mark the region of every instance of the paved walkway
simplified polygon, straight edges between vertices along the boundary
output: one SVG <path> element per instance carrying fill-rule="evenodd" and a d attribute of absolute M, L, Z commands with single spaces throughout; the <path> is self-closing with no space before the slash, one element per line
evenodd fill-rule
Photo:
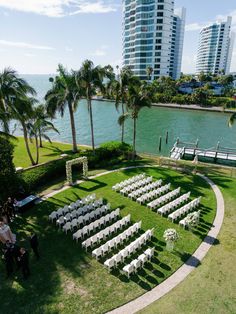
<path fill-rule="evenodd" d="M 197 174 L 201 177 L 210 185 L 212 189 L 215 194 L 217 202 L 217 207 L 216 216 L 211 229 L 205 239 L 191 257 L 173 274 L 163 282 L 150 291 L 146 293 L 134 300 L 126 304 L 107 313 L 108 314 L 132 314 L 143 309 L 152 303 L 156 301 L 169 292 L 186 278 L 199 264 L 206 255 L 209 250 L 213 244 L 221 228 L 223 222 L 224 216 L 224 199 L 222 194 L 219 188 L 207 177 L 201 174 Z M 111 173 L 134 168 L 148 168 L 159 167 L 154 165 L 146 165 L 142 166 L 134 166 L 123 168 L 118 169 L 104 172 L 88 178 L 91 179 Z M 44 200 L 55 195 L 70 188 L 70 186 L 65 186 L 58 190 L 53 192 L 43 197 Z M 79 184 L 83 182 L 83 180 L 80 180 L 75 183 Z"/>
<path fill-rule="evenodd" d="M 186 278 L 198 265 L 206 255 L 210 248 L 213 244 L 221 228 L 223 222 L 224 214 L 224 201 L 223 196 L 219 188 L 208 178 L 200 174 L 199 174 L 202 178 L 206 180 L 214 191 L 217 201 L 217 209 L 216 216 L 214 221 L 213 226 L 204 240 L 192 256 L 188 259 L 184 265 L 179 268 L 176 272 L 163 282 L 150 291 L 146 293 L 134 300 L 108 313 L 111 314 L 132 314 L 143 309 L 169 292 Z"/>

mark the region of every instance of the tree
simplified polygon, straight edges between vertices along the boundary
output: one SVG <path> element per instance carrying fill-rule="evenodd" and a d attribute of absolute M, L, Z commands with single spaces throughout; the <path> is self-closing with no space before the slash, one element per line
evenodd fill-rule
<path fill-rule="evenodd" d="M 146 90 L 145 85 L 142 84 L 140 80 L 136 78 L 131 81 L 128 86 L 127 101 L 127 106 L 130 113 L 130 115 L 133 120 L 133 152 L 132 156 L 134 160 L 135 157 L 136 151 L 136 134 L 137 122 L 139 114 L 140 111 L 145 107 L 150 107 L 151 105 L 151 96 L 147 89 Z"/>
<path fill-rule="evenodd" d="M 94 66 L 93 62 L 89 60 L 85 60 L 82 65 L 82 66 L 78 72 L 77 71 L 76 77 L 77 87 L 82 86 L 84 93 L 85 98 L 86 96 L 88 108 L 90 120 L 91 135 L 92 149 L 95 154 L 94 133 L 93 119 L 92 102 L 92 97 L 97 94 L 96 93 L 96 89 L 101 89 L 99 90 L 104 91 L 103 80 L 106 75 L 106 69 L 103 68 L 99 66 Z"/>
<path fill-rule="evenodd" d="M 231 127 L 232 127 L 236 119 L 236 113 L 232 114 L 228 122 L 228 126 Z"/>
<path fill-rule="evenodd" d="M 30 150 L 29 143 L 28 124 L 31 118 L 33 118 L 33 107 L 37 102 L 36 98 L 24 96 L 26 97 L 18 98 L 14 101 L 14 106 L 11 107 L 11 116 L 12 118 L 20 123 L 22 127 L 23 135 L 26 148 L 26 150 L 30 159 L 32 165 L 35 165 L 36 163 L 33 158 L 32 154 Z"/>
<path fill-rule="evenodd" d="M 12 117 L 10 116 L 9 112 L 12 107 L 17 99 L 29 95 L 35 96 L 36 94 L 35 90 L 23 79 L 19 77 L 16 71 L 10 68 L 5 68 L 0 74 L 0 121 L 3 128 L 2 133 L 9 133 L 9 123 Z"/>
<path fill-rule="evenodd" d="M 47 116 L 45 114 L 44 116 L 45 110 L 45 109 L 44 105 L 40 105 L 33 109 L 32 117 L 28 123 L 27 124 L 27 129 L 31 142 L 35 141 L 36 155 L 36 159 L 35 164 L 39 164 L 39 148 L 42 147 L 42 138 L 48 140 L 51 144 L 51 140 L 47 133 L 47 132 L 52 131 L 59 133 L 59 132 L 54 126 L 52 122 L 47 120 Z"/>
<path fill-rule="evenodd" d="M 150 81 L 152 77 L 153 69 L 151 66 L 148 66 L 146 70 L 147 75 L 147 79 Z"/>
<path fill-rule="evenodd" d="M 120 117 L 118 118 L 118 122 L 120 125 L 122 129 L 121 136 L 121 141 L 123 144 L 124 140 L 125 121 L 127 117 L 127 113 L 125 111 L 125 104 L 127 100 L 127 95 L 129 82 L 130 82 L 133 75 L 131 70 L 127 67 L 125 67 L 120 71 L 119 75 L 118 80 L 113 81 L 112 85 L 112 89 L 115 96 L 115 104 L 117 111 L 119 107 L 121 104 L 121 109 L 122 113 Z"/>
<path fill-rule="evenodd" d="M 48 120 L 51 118 L 47 112 L 46 107 L 44 104 L 41 104 L 34 108 L 34 115 L 33 113 L 34 119 L 34 123 L 35 127 L 36 125 L 39 142 L 39 147 L 41 148 L 43 147 L 42 142 L 42 137 L 50 142 L 52 142 L 51 141 L 47 134 L 48 131 L 54 131 L 58 133 L 59 135 L 59 132 L 55 127 L 51 121 Z"/>
<path fill-rule="evenodd" d="M 207 105 L 207 102 L 209 98 L 212 94 L 211 90 L 209 90 L 207 84 L 205 87 L 201 87 L 194 90 L 194 92 L 191 97 L 193 102 L 195 102 L 197 104 L 203 105 Z"/>
<path fill-rule="evenodd" d="M 7 199 L 8 196 L 13 196 L 13 195 L 17 190 L 17 178 L 15 170 L 15 167 L 13 163 L 13 155 L 14 147 L 12 143 L 7 139 L 4 137 L 0 136 L 0 186 L 2 187 L 0 190 L 0 201 L 3 202 Z"/>
<path fill-rule="evenodd" d="M 68 72 L 60 63 L 57 70 L 58 74 L 55 79 L 51 78 L 50 80 L 52 83 L 52 87 L 47 93 L 45 97 L 46 103 L 47 112 L 51 117 L 55 117 L 55 113 L 59 112 L 63 118 L 66 107 L 68 107 L 70 119 L 71 128 L 73 145 L 73 151 L 74 153 L 78 151 L 77 147 L 76 134 L 75 122 L 74 117 L 74 113 L 78 106 L 79 100 L 81 99 L 82 95 L 81 87 L 76 83 L 75 75 L 74 71 Z"/>
<path fill-rule="evenodd" d="M 198 78 L 199 82 L 204 83 L 213 81 L 212 80 L 212 74 L 210 73 L 205 73 L 202 71 L 198 76 Z"/>

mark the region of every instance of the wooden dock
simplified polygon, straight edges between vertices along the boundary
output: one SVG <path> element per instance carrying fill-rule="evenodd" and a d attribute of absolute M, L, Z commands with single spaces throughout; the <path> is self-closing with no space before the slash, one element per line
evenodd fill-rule
<path fill-rule="evenodd" d="M 216 163 L 219 162 L 235 162 L 236 164 L 236 149 L 229 148 L 225 148 L 220 146 L 219 142 L 216 147 L 214 147 L 207 149 L 202 149 L 198 147 L 198 141 L 195 143 L 188 143 L 182 142 L 179 140 L 177 140 L 170 153 L 170 157 L 173 159 L 177 160 L 184 159 L 191 159 L 196 161 L 197 162 L 199 160 L 207 162 L 208 161 L 212 161 Z"/>

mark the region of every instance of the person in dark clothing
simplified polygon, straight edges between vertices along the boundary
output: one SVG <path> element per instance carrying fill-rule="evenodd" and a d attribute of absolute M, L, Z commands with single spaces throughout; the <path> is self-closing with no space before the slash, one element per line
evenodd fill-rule
<path fill-rule="evenodd" d="M 13 257 L 17 267 L 17 270 L 20 269 L 20 265 L 21 267 L 19 260 L 20 255 L 21 255 L 20 251 L 20 247 L 16 244 L 14 244 L 13 251 Z"/>
<path fill-rule="evenodd" d="M 4 258 L 6 266 L 7 278 L 13 273 L 13 257 L 12 250 L 9 248 L 7 248 L 4 252 Z"/>
<path fill-rule="evenodd" d="M 28 278 L 30 274 L 29 265 L 29 255 L 25 248 L 20 248 L 20 255 L 19 259 L 22 270 L 23 278 L 26 279 Z"/>
<path fill-rule="evenodd" d="M 30 240 L 30 245 L 37 259 L 39 259 L 40 258 L 38 250 L 38 245 L 39 247 L 37 235 L 34 232 L 32 235 L 31 233 Z"/>

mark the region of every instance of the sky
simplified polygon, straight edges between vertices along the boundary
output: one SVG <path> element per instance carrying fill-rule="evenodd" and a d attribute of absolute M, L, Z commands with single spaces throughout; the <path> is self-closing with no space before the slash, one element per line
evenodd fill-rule
<path fill-rule="evenodd" d="M 78 69 L 84 59 L 91 59 L 96 64 L 104 65 L 109 64 L 113 66 L 121 65 L 122 57 L 122 0 L 0 0 L 0 71 L 4 68 L 9 66 L 23 74 L 55 74 L 58 63 L 62 63 L 68 68 Z M 175 8 L 185 7 L 187 12 L 182 68 L 183 73 L 195 73 L 196 55 L 199 37 L 199 32 L 202 27 L 217 20 L 224 20 L 229 15 L 233 16 L 233 29 L 236 33 L 236 0 L 175 0 Z M 235 42 L 231 71 L 236 71 L 236 44 Z"/>

